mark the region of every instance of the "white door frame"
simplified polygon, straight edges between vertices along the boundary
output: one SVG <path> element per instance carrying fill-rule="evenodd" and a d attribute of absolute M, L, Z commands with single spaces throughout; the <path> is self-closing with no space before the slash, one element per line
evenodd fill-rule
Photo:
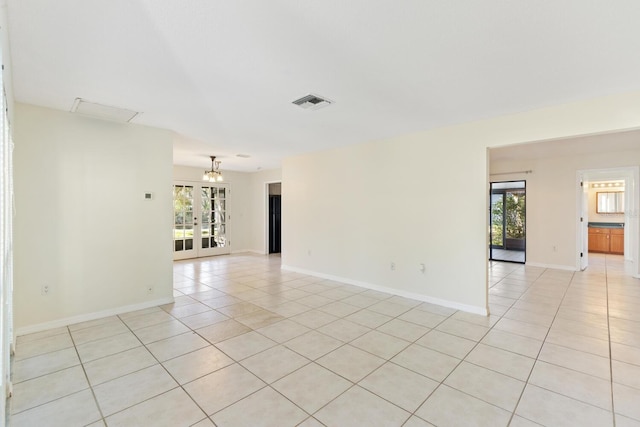
<path fill-rule="evenodd" d="M 579 199 L 579 207 L 578 236 L 580 242 L 579 249 L 580 262 L 579 271 L 585 270 L 588 266 L 589 261 L 588 256 L 588 230 L 589 214 L 588 193 L 589 181 L 585 174 L 579 174 L 578 179 L 581 193 Z"/>
<path fill-rule="evenodd" d="M 578 170 L 576 176 L 576 209 L 577 217 L 576 228 L 577 232 L 576 245 L 576 270 L 581 271 L 584 261 L 588 266 L 588 250 L 583 251 L 589 247 L 584 240 L 589 238 L 585 234 L 588 218 L 585 218 L 584 225 L 580 222 L 586 193 L 579 183 L 608 180 L 625 180 L 625 224 L 624 231 L 625 247 L 624 251 L 625 267 L 625 272 L 633 277 L 640 278 L 640 263 L 638 262 L 640 253 L 640 166 L 631 167 L 606 168 L 598 169 Z M 581 250 L 586 260 L 582 261 L 580 257 Z"/>
<path fill-rule="evenodd" d="M 282 183 L 282 180 L 273 180 L 271 181 L 265 181 L 263 187 L 264 194 L 263 197 L 263 211 L 262 215 L 264 223 L 263 230 L 264 228 L 263 241 L 263 254 L 269 255 L 269 195 L 269 184 Z"/>

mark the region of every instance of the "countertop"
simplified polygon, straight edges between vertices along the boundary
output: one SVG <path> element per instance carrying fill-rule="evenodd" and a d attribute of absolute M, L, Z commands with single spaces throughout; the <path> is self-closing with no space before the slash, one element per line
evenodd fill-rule
<path fill-rule="evenodd" d="M 587 227 L 600 228 L 624 228 L 624 223 L 617 223 L 597 222 L 589 222 Z"/>

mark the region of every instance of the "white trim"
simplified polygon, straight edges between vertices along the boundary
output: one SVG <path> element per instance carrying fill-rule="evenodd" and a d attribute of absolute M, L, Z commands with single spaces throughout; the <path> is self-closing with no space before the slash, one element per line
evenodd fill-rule
<path fill-rule="evenodd" d="M 576 271 L 582 271 L 589 267 L 588 242 L 588 224 L 589 220 L 588 191 L 588 187 L 589 181 L 585 177 L 583 172 L 577 170 L 576 175 L 576 189 L 577 193 L 576 200 L 576 245 L 577 249 L 575 253 L 576 261 Z"/>
<path fill-rule="evenodd" d="M 550 264 L 531 262 L 526 262 L 525 264 L 526 266 L 543 268 L 570 271 L 580 271 L 575 266 L 565 265 Z"/>
<path fill-rule="evenodd" d="M 232 254 L 251 253 L 253 253 L 261 255 L 265 255 L 265 253 L 259 250 L 251 249 L 242 249 L 240 250 L 234 250 L 230 253 Z"/>
<path fill-rule="evenodd" d="M 270 198 L 269 189 L 269 185 L 278 183 L 282 184 L 282 179 L 272 181 L 265 181 L 263 185 L 265 193 L 264 194 L 263 213 L 262 215 L 264 223 L 263 242 L 264 252 L 261 254 L 266 255 L 270 254 L 269 253 L 269 236 L 270 232 L 269 225 L 269 196 Z M 281 193 L 282 196 L 282 190 Z"/>
<path fill-rule="evenodd" d="M 16 331 L 16 335 L 19 336 L 65 326 L 82 322 L 94 320 L 129 312 L 172 303 L 175 301 L 173 296 L 159 299 L 138 304 L 129 305 L 111 309 L 69 317 L 19 328 Z"/>
<path fill-rule="evenodd" d="M 625 273 L 634 277 L 640 276 L 640 240 L 638 231 L 640 228 L 640 194 L 639 190 L 640 186 L 640 166 L 635 165 L 621 167 L 577 170 L 577 176 L 587 181 L 592 180 L 625 179 L 625 216 L 624 239 L 625 243 L 624 254 L 625 261 L 633 263 L 633 271 L 629 271 L 625 270 Z M 580 268 L 581 263 L 579 258 L 580 246 L 580 235 L 576 235 L 576 265 Z M 579 188 L 580 183 L 579 178 L 576 184 L 578 188 L 577 195 L 577 205 L 584 196 L 583 191 Z M 588 250 L 583 255 L 588 258 Z M 579 212 L 577 219 L 579 225 Z"/>
<path fill-rule="evenodd" d="M 263 198 L 262 209 L 263 231 L 263 253 L 268 255 L 269 251 L 269 195 L 269 184 L 272 182 L 263 182 Z"/>
<path fill-rule="evenodd" d="M 285 265 L 281 265 L 281 269 L 284 270 L 308 275 L 335 281 L 385 293 L 434 304 L 467 312 L 487 316 L 489 310 L 485 307 L 474 306 L 447 300 L 436 298 L 421 294 L 399 290 L 395 288 L 377 285 L 369 283 L 327 274 Z"/>

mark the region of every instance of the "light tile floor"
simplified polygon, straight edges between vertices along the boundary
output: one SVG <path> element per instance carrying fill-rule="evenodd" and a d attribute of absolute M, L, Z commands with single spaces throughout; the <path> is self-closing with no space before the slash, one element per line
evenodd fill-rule
<path fill-rule="evenodd" d="M 525 252 L 523 251 L 497 249 L 493 248 L 495 249 L 491 249 L 491 256 L 494 261 L 505 261 L 525 263 Z"/>
<path fill-rule="evenodd" d="M 11 426 L 335 426 L 605 426 L 640 426 L 640 282 L 624 275 L 621 256 L 592 255 L 589 270 L 578 273 L 490 262 L 490 317 L 480 316 L 313 277 L 281 271 L 278 256 L 237 255 L 178 262 L 174 265 L 175 303 L 19 337 L 13 368 L 14 395 L 11 401 Z"/>

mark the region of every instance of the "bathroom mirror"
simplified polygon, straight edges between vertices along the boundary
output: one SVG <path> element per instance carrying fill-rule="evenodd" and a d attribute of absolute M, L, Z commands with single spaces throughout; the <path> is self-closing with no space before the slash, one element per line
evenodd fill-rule
<path fill-rule="evenodd" d="M 620 214 L 624 213 L 624 192 L 596 192 L 597 199 L 596 212 L 600 214 L 603 213 L 611 213 Z"/>

